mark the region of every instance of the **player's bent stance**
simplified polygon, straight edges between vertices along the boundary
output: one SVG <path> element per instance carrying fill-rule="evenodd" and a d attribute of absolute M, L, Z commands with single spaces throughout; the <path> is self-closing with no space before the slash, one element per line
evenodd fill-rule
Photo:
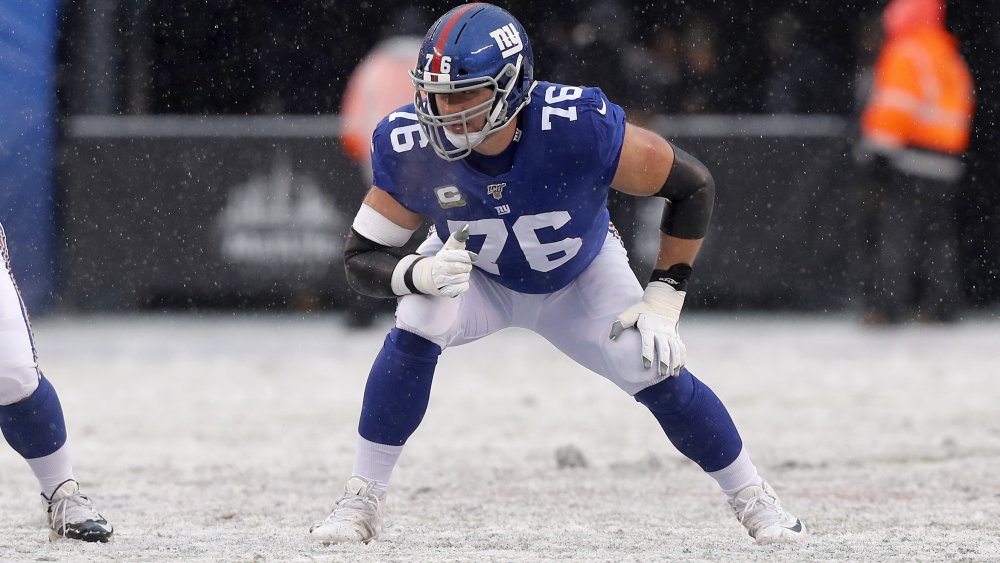
<path fill-rule="evenodd" d="M 482 3 L 463 5 L 448 12 L 430 28 L 411 76 L 416 88 L 415 102 L 388 115 L 373 135 L 374 185 L 357 215 L 344 252 L 348 278 L 355 289 L 371 296 L 400 297 L 395 324 L 370 372 L 364 395 L 353 474 L 330 517 L 310 528 L 310 537 L 321 542 L 370 542 L 382 532 L 388 482 L 404 445 L 425 415 L 437 359 L 442 351 L 514 326 L 535 331 L 580 364 L 610 380 L 649 409 L 675 447 L 717 481 L 737 517 L 758 544 L 804 538 L 805 526 L 786 510 L 753 465 L 730 416 L 716 394 L 685 368 L 686 351 L 676 329 L 693 263 L 708 226 L 714 201 L 713 177 L 700 162 L 648 131 L 626 124 L 623 110 L 595 89 L 534 81 L 531 48 L 521 24 L 503 9 Z M 651 280 L 643 289 L 629 268 L 627 255 L 610 222 L 606 204 L 609 187 L 637 196 L 658 196 L 670 200 L 664 211 L 660 250 Z M 425 216 L 435 226 L 416 254 L 403 256 L 395 250 L 405 244 Z"/>
<path fill-rule="evenodd" d="M 0 225 L 0 251 L 5 270 L 0 276 L 0 429 L 10 446 L 25 459 L 38 480 L 50 530 L 50 539 L 66 538 L 94 542 L 108 542 L 114 529 L 94 508 L 90 499 L 81 493 L 73 472 L 62 408 L 55 390 L 38 368 L 29 321 L 11 270 L 4 231 Z"/>

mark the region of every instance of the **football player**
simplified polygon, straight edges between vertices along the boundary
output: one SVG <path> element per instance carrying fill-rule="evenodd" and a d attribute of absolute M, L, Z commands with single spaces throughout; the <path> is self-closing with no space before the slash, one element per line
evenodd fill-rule
<path fill-rule="evenodd" d="M 92 501 L 82 493 L 74 476 L 63 413 L 56 391 L 39 369 L 28 316 L 12 273 L 4 231 L 0 225 L 0 246 L 5 272 L 0 275 L 0 429 L 10 446 L 25 459 L 38 480 L 52 540 L 63 538 L 93 542 L 109 542 L 114 529 L 93 507 Z"/>
<path fill-rule="evenodd" d="M 758 544 L 802 539 L 807 529 L 782 504 L 751 462 L 728 411 L 712 391 L 685 368 L 686 350 L 676 330 L 695 258 L 708 227 L 714 200 L 713 177 L 702 163 L 654 133 L 627 123 L 623 111 L 598 89 L 535 81 L 531 47 L 522 25 L 507 11 L 486 3 L 470 3 L 448 11 L 428 31 L 411 76 L 416 90 L 414 103 L 394 111 L 381 121 L 372 138 L 374 184 L 357 214 L 344 253 L 351 287 L 367 295 L 399 299 L 395 323 L 372 367 L 364 394 L 353 472 L 331 515 L 311 528 L 310 537 L 321 542 L 369 542 L 381 534 L 389 478 L 405 444 L 426 411 L 437 358 L 445 348 L 466 344 L 513 325 L 535 331 L 578 363 L 611 381 L 651 411 L 674 446 L 716 480 L 737 517 Z M 654 196 L 666 199 L 656 266 L 645 288 L 636 280 L 606 210 L 609 187 L 634 196 Z M 425 218 L 431 219 L 434 228 L 415 254 L 400 256 L 398 251 Z"/>

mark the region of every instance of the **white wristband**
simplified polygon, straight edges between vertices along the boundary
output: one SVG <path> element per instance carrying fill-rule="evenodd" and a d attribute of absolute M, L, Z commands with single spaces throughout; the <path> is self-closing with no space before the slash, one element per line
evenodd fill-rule
<path fill-rule="evenodd" d="M 424 257 L 416 254 L 412 254 L 404 257 L 399 261 L 393 271 L 391 281 L 391 289 L 395 295 L 402 296 L 413 293 L 405 282 L 405 274 L 414 262 Z"/>
<path fill-rule="evenodd" d="M 674 321 L 676 323 L 679 319 L 686 295 L 686 291 L 678 291 L 667 283 L 658 281 L 653 281 L 648 284 L 644 292 L 642 300 L 650 304 L 657 312 Z"/>

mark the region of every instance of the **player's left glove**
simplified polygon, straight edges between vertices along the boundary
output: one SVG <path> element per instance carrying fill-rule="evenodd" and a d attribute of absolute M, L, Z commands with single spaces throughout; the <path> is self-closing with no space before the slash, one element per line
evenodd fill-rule
<path fill-rule="evenodd" d="M 678 376 L 686 361 L 686 348 L 679 335 L 677 325 L 687 291 L 679 291 L 664 281 L 651 281 L 646 287 L 641 301 L 625 310 L 612 325 L 610 337 L 613 341 L 626 329 L 635 326 L 640 333 L 642 345 L 642 355 L 644 367 L 648 369 L 658 359 L 658 372 L 664 376 Z"/>

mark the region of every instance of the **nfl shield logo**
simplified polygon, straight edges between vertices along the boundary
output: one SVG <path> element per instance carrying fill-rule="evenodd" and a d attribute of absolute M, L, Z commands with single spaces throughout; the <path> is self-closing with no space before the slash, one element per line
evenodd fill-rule
<path fill-rule="evenodd" d="M 502 192 L 507 183 L 499 183 L 497 184 L 491 184 L 487 186 L 487 193 L 492 196 L 497 200 L 500 200 L 502 197 Z"/>

